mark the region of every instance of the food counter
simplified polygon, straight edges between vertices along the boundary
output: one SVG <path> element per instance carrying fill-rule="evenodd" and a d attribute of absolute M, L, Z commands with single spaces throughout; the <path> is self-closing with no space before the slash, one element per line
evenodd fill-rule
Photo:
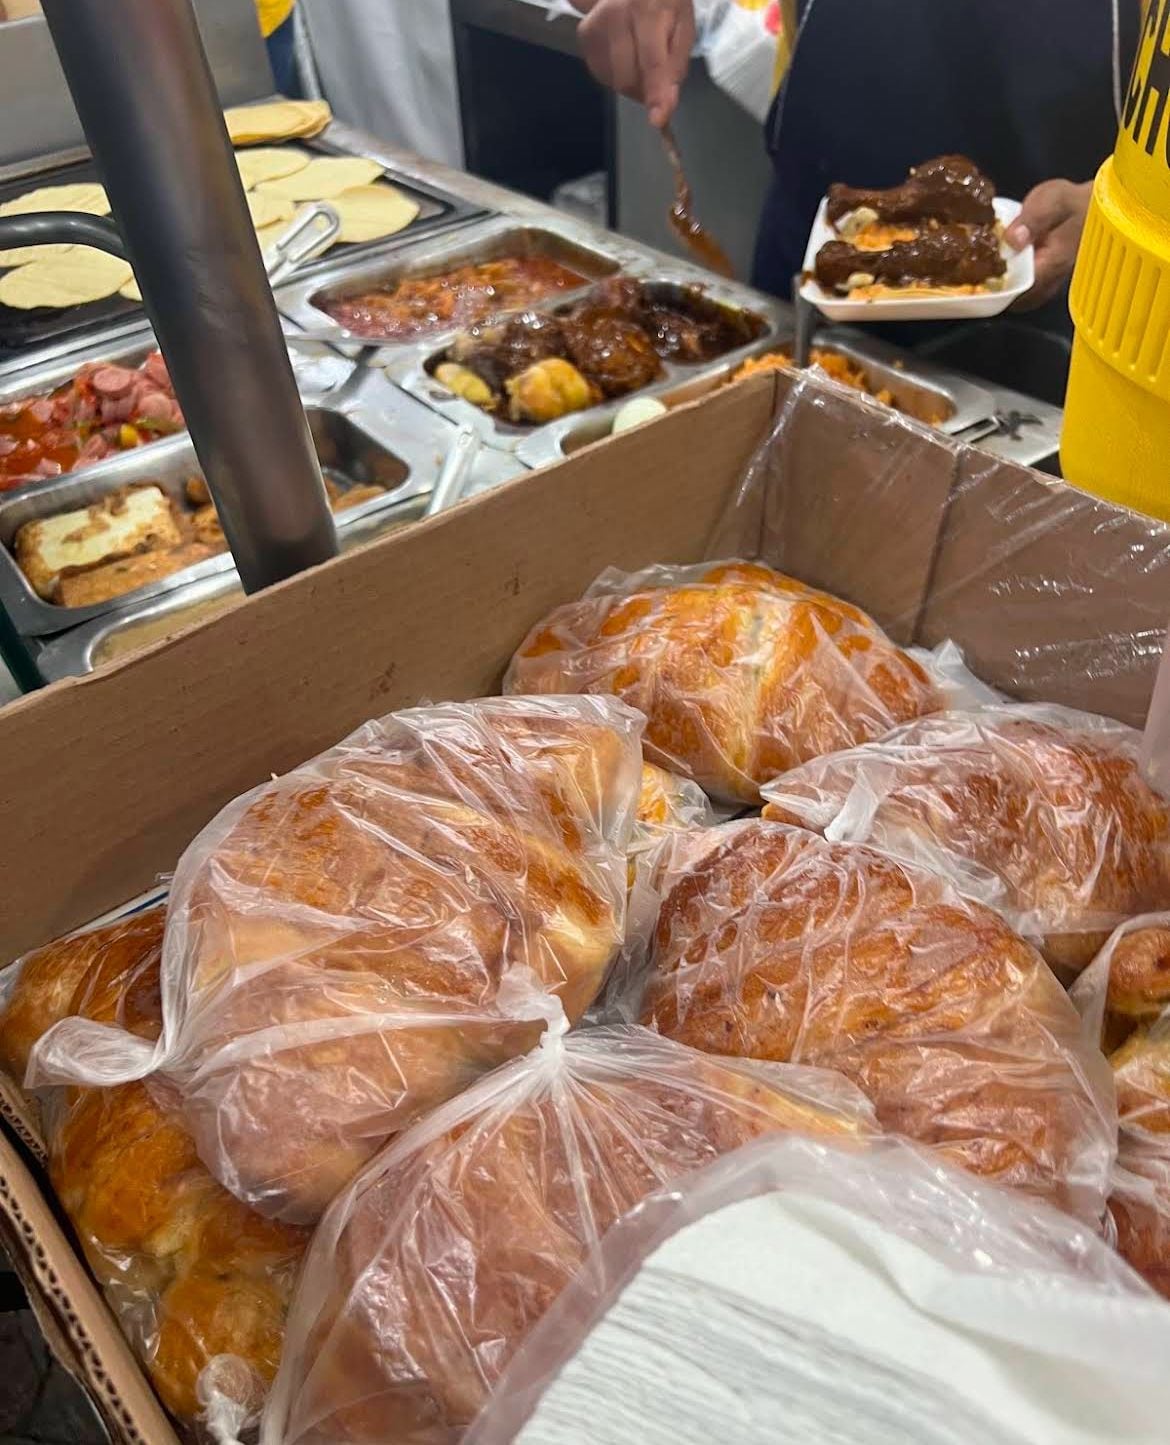
<path fill-rule="evenodd" d="M 337 514 L 343 547 L 419 513 L 460 425 L 473 427 L 483 440 L 467 490 L 474 492 L 607 437 L 626 397 L 646 395 L 668 407 L 696 399 L 725 384 L 754 358 L 774 353 L 790 339 L 793 315 L 787 306 L 481 179 L 419 160 L 337 122 L 306 143 L 315 155 L 364 158 L 415 209 L 407 228 L 385 240 L 335 247 L 276 287 L 277 306 L 294 338 L 289 350 L 322 461 L 340 488 L 373 483 L 384 490 Z M 0 598 L 47 679 L 86 669 L 106 653 L 108 635 L 155 637 L 167 616 L 182 617 L 209 590 L 227 601 L 234 593 L 231 559 L 222 548 L 202 554 L 182 508 L 174 519 L 181 540 L 141 575 L 124 567 L 98 596 L 83 587 L 71 605 L 34 583 L 19 561 L 31 527 L 154 483 L 172 495 L 196 469 L 189 441 L 168 412 L 162 425 L 106 427 L 63 455 L 59 474 L 0 493 Z M 1059 431 L 1059 413 L 1028 398 L 1004 393 L 876 343 L 861 330 L 830 328 L 817 341 L 836 356 L 841 376 L 916 418 L 1014 460 L 1050 465 Z M 38 408 L 103 365 L 124 371 L 144 365 L 154 342 L 133 293 L 61 310 L 0 311 L 0 406 Z M 589 391 L 567 401 L 549 391 L 547 356 L 585 356 L 598 325 L 609 355 L 615 335 L 635 345 L 624 366 L 575 380 Z M 89 163 L 75 153 L 0 170 L 0 193 L 15 195 L 44 184 L 87 184 Z M 536 312 L 539 338 L 485 325 L 508 305 Z M 521 363 L 536 363 L 535 386 L 513 396 Z M 459 359 L 469 357 L 496 385 L 483 390 Z M 411 304 L 436 320 L 423 327 L 408 319 Z M 486 286 L 486 303 L 475 308 L 476 286 Z M 435 285 L 449 287 L 437 312 Z"/>
<path fill-rule="evenodd" d="M 336 201 L 339 247 L 267 289 L 226 145 L 217 160 L 270 339 L 264 376 L 287 382 L 277 435 L 305 418 L 302 477 L 330 542 L 365 544 L 242 599 L 225 543 L 233 499 L 173 332 L 147 237 L 132 249 L 171 368 L 154 351 L 123 262 L 74 305 L 130 307 L 80 348 L 10 368 L 8 496 L 0 502 L 4 595 L 46 671 L 97 670 L 0 713 L 0 872 L 19 903 L 0 926 L 0 1106 L 0 1231 L 118 1440 L 261 1439 L 267 1445 L 481 1439 L 558 1324 L 612 1300 L 623 1227 L 766 1151 L 775 1193 L 794 1177 L 851 1190 L 860 1220 L 880 1198 L 893 1248 L 923 1237 L 904 1205 L 916 1198 L 946 1268 L 944 1340 L 981 1331 L 974 1371 L 908 1347 L 905 1415 L 917 1422 L 931 1365 L 973 1417 L 995 1404 L 980 1385 L 1024 1340 L 1070 1374 L 1091 1368 L 1097 1445 L 1152 1445 L 1166 1417 L 1170 1315 L 1138 1274 L 1165 1291 L 1164 1200 L 1143 1200 L 1113 1168 L 1147 1104 L 1117 1101 L 1164 1047 L 1134 1027 L 1165 1006 L 1164 955 L 1148 914 L 1170 906 L 1170 814 L 1141 769 L 1141 722 L 1167 609 L 1167 530 L 963 443 L 997 421 L 990 391 L 840 332 L 817 337 L 817 370 L 793 370 L 790 314 L 765 297 L 585 225 L 381 155 L 372 141 L 283 104 L 229 117 L 232 134 L 276 143 L 238 158 L 249 198 Z M 823 1389 L 825 1341 L 793 1363 L 809 1409 L 865 1414 L 855 1348 L 838 1395 Z M 998 1401 L 1006 1427 L 1042 1439 L 1067 1400 L 1042 1360 L 1034 1402 Z M 477 440 L 474 505 L 412 525 L 447 489 L 467 439 Z M 1115 925 L 1136 928 L 1121 997 L 1092 958 Z M 63 271 L 8 259 L 0 296 L 44 296 Z M 236 474 L 282 503 L 297 478 L 262 458 Z M 633 406 L 666 414 L 614 442 Z M 1085 972 L 1083 1017 L 1057 972 Z M 801 1258 L 782 1227 L 768 1264 Z M 901 1438 L 890 1396 L 875 1435 Z M 875 808 L 852 807 L 859 776 L 873 784 Z M 885 1342 L 888 1301 L 864 1325 Z M 1109 1309 L 1109 1338 L 1081 1327 Z M 177 294 L 192 252 L 175 247 Z"/>

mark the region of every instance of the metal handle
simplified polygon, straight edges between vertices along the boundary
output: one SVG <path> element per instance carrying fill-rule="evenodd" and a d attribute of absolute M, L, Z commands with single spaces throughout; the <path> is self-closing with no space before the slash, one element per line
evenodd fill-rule
<path fill-rule="evenodd" d="M 802 275 L 798 273 L 793 280 L 793 304 L 795 312 L 795 331 L 793 347 L 793 363 L 795 367 L 803 369 L 808 367 L 811 357 L 813 334 L 817 313 L 815 307 L 801 294 Z"/>
<path fill-rule="evenodd" d="M 448 453 L 423 516 L 430 517 L 454 505 L 460 499 L 474 460 L 480 450 L 481 440 L 477 432 L 469 427 L 462 427 L 457 434 Z"/>
<path fill-rule="evenodd" d="M 299 266 L 320 255 L 332 245 L 340 230 L 341 222 L 337 210 L 326 202 L 317 202 L 299 211 L 286 229 L 274 241 L 265 262 L 270 284 L 276 285 L 283 281 Z"/>
<path fill-rule="evenodd" d="M 118 227 L 112 220 L 83 213 L 82 212 L 44 212 L 0 217 L 0 249 L 7 250 L 22 246 L 48 244 L 78 244 L 94 247 L 122 259 L 127 259 L 126 247 Z"/>
<path fill-rule="evenodd" d="M 337 554 L 337 540 L 321 474 L 223 117 L 190 0 L 43 0 L 43 11 L 84 129 L 105 183 L 181 408 L 246 591 L 254 591 Z M 135 36 L 133 63 L 127 63 L 126 36 Z"/>

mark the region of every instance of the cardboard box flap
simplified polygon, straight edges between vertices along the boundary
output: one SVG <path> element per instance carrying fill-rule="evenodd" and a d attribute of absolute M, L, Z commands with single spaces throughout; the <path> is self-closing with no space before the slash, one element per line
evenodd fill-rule
<path fill-rule="evenodd" d="M 1170 613 L 1170 527 L 1090 496 L 1059 481 L 964 448 L 918 637 L 928 647 L 950 636 L 960 642 L 970 666 L 988 682 L 1021 699 L 1053 701 L 1113 716 L 1140 728 L 1144 722 Z"/>
<path fill-rule="evenodd" d="M 908 423 L 889 408 L 812 376 L 786 372 L 777 374 L 777 406 L 774 424 L 729 500 L 728 510 L 708 543 L 708 557 L 758 556 L 778 569 L 863 607 L 898 643 L 911 644 L 928 591 L 937 546 L 958 466 L 956 444 Z"/>
<path fill-rule="evenodd" d="M 114 1439 L 134 1445 L 179 1445 L 174 1428 L 148 1385 L 127 1342 L 12 1141 L 0 1129 L 0 1224 L 5 1250 L 15 1266 L 55 1355 L 82 1385 Z"/>
<path fill-rule="evenodd" d="M 40 1115 L 35 1105 L 7 1075 L 0 1071 L 0 1120 L 27 1151 L 37 1165 L 43 1167 L 47 1160 L 47 1154 Z"/>

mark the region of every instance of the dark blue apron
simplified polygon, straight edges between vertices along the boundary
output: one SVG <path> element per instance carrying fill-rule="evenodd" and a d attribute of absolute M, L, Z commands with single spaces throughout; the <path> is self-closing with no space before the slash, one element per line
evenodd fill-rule
<path fill-rule="evenodd" d="M 1088 181 L 1113 148 L 1117 125 L 1114 104 L 1112 0 L 800 0 L 802 23 L 790 72 L 769 118 L 769 146 L 776 174 L 762 217 L 753 280 L 762 289 L 787 297 L 793 274 L 799 270 L 818 201 L 833 180 L 870 188 L 895 185 L 916 162 L 950 151 L 968 155 L 994 180 L 999 194 L 1020 199 L 1036 184 L 1050 178 Z M 1123 86 L 1135 54 L 1140 18 L 1140 0 L 1119 0 L 1121 77 Z"/>

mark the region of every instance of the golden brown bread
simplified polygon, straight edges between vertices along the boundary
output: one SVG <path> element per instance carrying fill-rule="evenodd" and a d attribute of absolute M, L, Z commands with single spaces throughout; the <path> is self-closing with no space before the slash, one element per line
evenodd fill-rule
<path fill-rule="evenodd" d="M 1170 924 L 1152 925 L 1133 929 L 1116 938 L 1113 948 L 1106 998 L 1106 1011 L 1117 1019 L 1134 1023 L 1154 1021 L 1170 1003 Z"/>
<path fill-rule="evenodd" d="M 1117 1231 L 1117 1249 L 1153 1288 L 1170 1298 L 1170 1043 L 1165 1022 L 1159 1022 L 1150 1027 L 1142 1026 L 1110 1057 L 1116 1085 L 1120 1128 L 1117 1172 L 1109 1205 Z"/>
<path fill-rule="evenodd" d="M 221 1354 L 238 1357 L 257 1379 L 241 1381 L 255 1398 L 276 1372 L 286 1310 L 307 1233 L 263 1219 L 231 1196 L 204 1169 L 173 1102 L 161 1087 L 134 1082 L 107 1089 L 74 1088 L 58 1091 L 47 1113 L 50 1177 L 90 1265 L 168 1409 L 188 1423 L 200 1413 L 196 1383 L 208 1362 Z M 39 1034 L 63 1017 L 76 1015 L 125 1028 L 140 1037 L 155 1040 L 162 1025 L 159 974 L 165 910 L 161 905 L 107 926 L 57 941 L 25 959 L 0 1021 L 0 1057 L 17 1078 L 22 1078 L 29 1051 Z"/>
<path fill-rule="evenodd" d="M 715 821 L 715 815 L 701 789 L 693 782 L 649 763 L 643 763 L 635 830 L 631 841 L 628 871 L 629 886 L 633 887 L 636 875 L 638 858 L 648 854 L 670 833 L 708 825 Z"/>
<path fill-rule="evenodd" d="M 0 1011 L 0 1068 L 18 1084 L 22 1083 L 33 1046 L 52 1025 L 74 1012 L 73 1000 L 77 993 L 86 1004 L 86 1016 L 109 1022 L 123 990 L 120 982 L 127 972 L 137 975 L 153 957 L 156 983 L 158 958 L 161 948 L 165 909 L 157 906 L 102 927 L 57 940 L 21 959 L 12 987 Z M 134 999 L 134 1017 L 144 1008 L 149 1016 L 157 1013 L 158 1004 Z M 115 1000 L 90 1000 L 92 993 L 103 988 L 111 989 Z M 141 1029 L 129 1024 L 134 1033 Z"/>
<path fill-rule="evenodd" d="M 396 1141 L 325 1215 L 311 1250 L 289 1324 L 287 1357 L 265 1424 L 284 1445 L 402 1442 L 431 1445 L 457 1440 L 485 1400 L 526 1335 L 579 1272 L 590 1249 L 614 1222 L 654 1191 L 763 1133 L 788 1129 L 847 1140 L 870 1132 L 858 1099 L 817 1094 L 806 1075 L 790 1083 L 738 1063 L 706 1059 L 637 1030 L 598 1029 L 575 1034 L 566 1040 L 498 1071 Z"/>
<path fill-rule="evenodd" d="M 406 713 L 368 726 L 332 752 L 230 806 L 187 851 L 176 876 L 168 941 L 179 979 L 178 1045 L 171 1069 L 184 1078 L 184 1111 L 205 1161 L 233 1194 L 277 1217 L 309 1223 L 377 1147 L 419 1112 L 451 1096 L 485 1069 L 532 1046 L 554 994 L 573 1020 L 591 1003 L 622 940 L 626 857 L 640 780 L 639 718 L 611 700 L 493 700 Z"/>
<path fill-rule="evenodd" d="M 854 845 L 830 844 L 815 834 L 764 821 L 750 821 L 666 846 L 660 865 L 661 905 L 642 1020 L 668 1036 L 713 1053 L 812 1064 L 839 1069 L 869 1095 L 884 1128 L 907 1135 L 974 1171 L 1041 1195 L 1094 1221 L 1103 1207 L 1114 1126 L 1105 1061 L 1083 1041 L 1076 1012 L 1041 957 L 987 908 L 963 902 L 945 881 Z"/>
<path fill-rule="evenodd" d="M 894 726 L 941 706 L 926 672 L 890 642 L 873 621 L 855 607 L 760 565 L 734 562 L 696 570 L 692 579 L 658 586 L 633 577 L 629 595 L 593 595 L 557 609 L 531 632 L 512 659 L 504 690 L 519 693 L 614 693 L 647 716 L 647 754 L 667 768 L 693 778 L 715 797 L 756 803 L 760 785 L 804 760 L 879 736 Z"/>
<path fill-rule="evenodd" d="M 1143 1151 L 1122 1134 L 1118 1175 L 1108 1206 L 1117 1233 L 1117 1250 L 1151 1287 L 1170 1299 L 1170 1160 L 1163 1151 Z"/>
<path fill-rule="evenodd" d="M 1081 969 L 1089 963 L 1111 930 L 1125 918 L 1170 905 L 1170 807 L 1142 778 L 1138 765 L 1138 734 L 1122 725 L 1063 709 L 1000 707 L 973 712 L 947 712 L 908 724 L 879 741 L 808 763 L 769 784 L 765 816 L 822 831 L 832 823 L 836 839 L 862 843 L 944 873 L 966 891 L 997 908 L 1014 928 L 1044 940 L 1045 955 L 1056 968 Z"/>

